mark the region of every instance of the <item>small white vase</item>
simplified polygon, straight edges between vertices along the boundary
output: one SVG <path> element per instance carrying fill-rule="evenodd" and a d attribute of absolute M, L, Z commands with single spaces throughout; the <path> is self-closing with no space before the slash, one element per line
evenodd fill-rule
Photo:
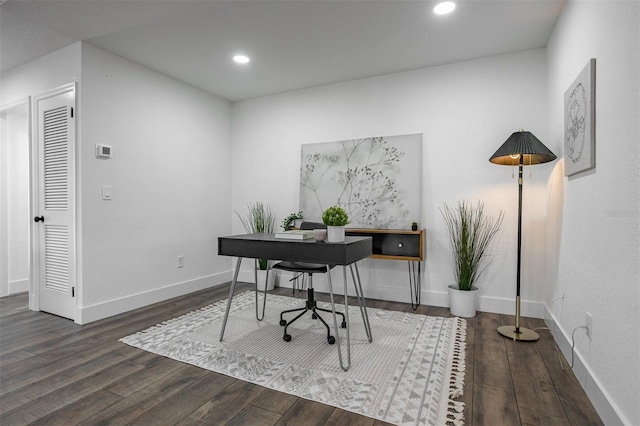
<path fill-rule="evenodd" d="M 327 243 L 337 243 L 344 242 L 345 238 L 345 226 L 327 226 Z"/>
<path fill-rule="evenodd" d="M 479 295 L 479 290 L 476 286 L 469 290 L 460 290 L 457 285 L 448 285 L 449 305 L 451 314 L 455 316 L 468 318 L 473 317 L 476 315 L 477 304 Z"/>
<path fill-rule="evenodd" d="M 257 289 L 260 291 L 264 291 L 265 286 L 265 282 L 267 279 L 267 270 L 262 270 L 258 269 L 256 270 L 257 276 Z M 268 275 L 268 280 L 266 287 L 268 291 L 273 290 L 275 286 L 275 282 L 276 272 L 274 269 L 270 269 Z"/>

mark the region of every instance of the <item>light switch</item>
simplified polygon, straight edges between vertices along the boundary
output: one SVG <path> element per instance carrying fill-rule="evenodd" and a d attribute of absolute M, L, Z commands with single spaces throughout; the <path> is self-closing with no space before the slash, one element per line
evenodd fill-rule
<path fill-rule="evenodd" d="M 102 188 L 102 199 L 105 200 L 111 200 L 112 198 L 112 187 L 107 185 L 103 185 Z"/>

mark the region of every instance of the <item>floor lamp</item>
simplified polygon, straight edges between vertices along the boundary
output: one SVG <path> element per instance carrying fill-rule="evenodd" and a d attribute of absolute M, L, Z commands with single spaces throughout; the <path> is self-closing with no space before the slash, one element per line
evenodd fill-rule
<path fill-rule="evenodd" d="M 558 158 L 545 145 L 530 132 L 521 130 L 513 133 L 491 157 L 489 161 L 497 165 L 518 166 L 518 225 L 517 248 L 517 268 L 516 309 L 515 326 L 502 326 L 497 329 L 500 334 L 513 340 L 528 341 L 534 341 L 539 339 L 539 335 L 534 331 L 520 326 L 520 301 L 521 279 L 521 258 L 522 222 L 523 176 L 523 166 L 529 166 L 549 162 Z"/>

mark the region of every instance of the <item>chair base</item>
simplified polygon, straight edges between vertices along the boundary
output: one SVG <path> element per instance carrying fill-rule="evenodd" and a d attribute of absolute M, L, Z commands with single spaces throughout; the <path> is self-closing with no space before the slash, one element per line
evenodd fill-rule
<path fill-rule="evenodd" d="M 284 330 L 283 340 L 287 342 L 291 341 L 292 337 L 287 331 L 289 326 L 309 311 L 312 311 L 312 318 L 320 320 L 327 330 L 327 340 L 329 344 L 335 344 L 335 337 L 331 335 L 329 326 L 317 311 L 332 313 L 332 311 L 330 310 L 318 307 L 314 297 L 314 288 L 307 288 L 307 300 L 305 304 L 305 307 L 282 311 L 280 315 L 280 325 L 285 327 Z M 302 311 L 295 317 L 289 321 L 286 321 L 283 316 L 285 313 L 298 312 Z M 340 312 L 336 312 L 336 314 L 341 316 L 342 318 L 341 328 L 346 328 L 347 326 L 344 314 Z"/>

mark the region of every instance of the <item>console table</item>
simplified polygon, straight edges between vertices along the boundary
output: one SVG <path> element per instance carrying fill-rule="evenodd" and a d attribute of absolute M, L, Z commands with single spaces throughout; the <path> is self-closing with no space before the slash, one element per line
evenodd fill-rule
<path fill-rule="evenodd" d="M 222 342 L 241 264 L 243 258 L 266 259 L 324 264 L 327 269 L 327 275 L 338 354 L 341 368 L 346 372 L 351 366 L 350 342 L 350 330 L 348 314 L 348 299 L 346 266 L 349 266 L 358 302 L 369 342 L 373 341 L 359 274 L 356 262 L 372 255 L 372 238 L 368 236 L 347 236 L 343 243 L 331 243 L 317 242 L 313 240 L 290 240 L 276 239 L 274 234 L 245 234 L 218 238 L 218 255 L 233 256 L 238 258 L 230 290 L 220 335 Z M 331 265 L 343 266 L 344 296 L 346 331 L 346 340 L 347 360 L 346 365 L 343 361 L 330 272 Z M 263 293 L 263 305 L 262 318 L 258 314 L 258 291 L 256 282 L 256 319 L 263 320 L 267 294 L 266 285 Z"/>
<path fill-rule="evenodd" d="M 372 238 L 372 254 L 370 258 L 394 260 L 405 260 L 408 262 L 409 274 L 409 283 L 412 308 L 415 310 L 420 305 L 421 283 L 420 277 L 421 273 L 421 264 L 424 259 L 426 230 L 424 229 L 414 231 L 410 230 L 372 229 L 347 228 L 345 234 L 355 236 L 368 236 Z"/>

